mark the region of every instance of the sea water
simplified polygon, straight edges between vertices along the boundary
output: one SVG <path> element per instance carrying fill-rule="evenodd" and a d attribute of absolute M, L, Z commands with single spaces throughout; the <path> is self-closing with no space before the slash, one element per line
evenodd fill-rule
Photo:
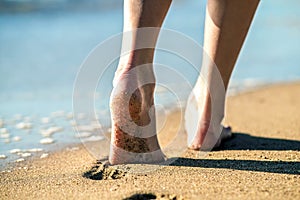
<path fill-rule="evenodd" d="M 94 47 L 108 38 L 121 32 L 123 21 L 122 1 L 114 1 L 112 5 L 104 1 L 99 1 L 100 9 L 43 9 L 27 12 L 0 12 L 0 141 L 0 155 L 4 155 L 0 161 L 2 165 L 10 161 L 16 160 L 30 154 L 15 153 L 9 152 L 14 149 L 20 149 L 22 153 L 32 151 L 31 155 L 41 155 L 31 149 L 40 149 L 44 152 L 50 151 L 60 145 L 79 143 L 81 140 L 76 136 L 72 99 L 73 85 L 80 67 L 86 57 Z M 231 80 L 230 91 L 234 92 L 257 86 L 257 85 L 300 80 L 300 13 L 298 9 L 300 4 L 298 0 L 291 0 L 287 3 L 283 0 L 274 0 L 261 2 L 245 43 L 243 47 Z M 201 45 L 203 44 L 203 33 L 205 10 L 205 1 L 192 0 L 188 1 L 174 0 L 163 26 L 164 28 L 173 30 L 185 35 Z M 104 81 L 100 81 L 95 94 L 95 108 L 98 121 L 102 129 L 107 130 L 110 124 L 109 104 L 109 94 L 112 88 L 112 77 L 118 61 L 115 61 L 106 73 Z M 184 73 L 191 65 L 183 59 L 177 58 L 166 52 L 161 51 L 156 53 L 155 62 L 170 66 L 180 73 Z M 177 100 L 163 88 L 158 88 L 156 96 L 156 103 L 167 109 L 173 108 Z M 87 132 L 97 132 L 99 127 L 95 127 L 83 114 L 75 113 L 75 117 L 80 118 L 87 130 L 79 137 L 86 138 L 92 137 Z M 197 79 L 197 73 L 187 73 L 186 77 L 192 84 Z M 41 141 L 45 138 L 53 138 L 53 143 L 43 145 Z M 58 128 L 47 136 L 46 130 Z M 185 93 L 182 98 L 189 94 Z"/>

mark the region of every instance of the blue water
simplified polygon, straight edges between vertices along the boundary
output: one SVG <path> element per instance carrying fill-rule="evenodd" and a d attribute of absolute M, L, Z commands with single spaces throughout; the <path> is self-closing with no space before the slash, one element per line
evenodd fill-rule
<path fill-rule="evenodd" d="M 7 154 L 9 149 L 18 147 L 23 148 L 34 146 L 44 146 L 36 143 L 41 137 L 38 132 L 41 127 L 53 125 L 63 126 L 66 137 L 56 136 L 62 142 L 73 142 L 72 136 L 73 132 L 72 128 L 68 126 L 69 122 L 63 118 L 45 126 L 40 123 L 40 117 L 50 116 L 53 111 L 62 110 L 66 113 L 72 112 L 72 98 L 73 84 L 79 67 L 88 54 L 95 46 L 109 37 L 122 31 L 122 1 L 116 1 L 113 6 L 106 9 L 94 10 L 45 10 L 30 12 L 0 12 L 0 118 L 7 122 L 4 127 L 8 129 L 12 137 L 17 135 L 23 138 L 19 143 L 11 141 L 8 145 L 0 137 L 0 154 Z M 248 87 L 263 83 L 273 83 L 300 80 L 300 14 L 299 10 L 300 2 L 296 0 L 270 0 L 261 2 L 247 38 L 242 50 L 232 77 L 231 86 L 233 90 L 236 86 Z M 203 44 L 203 32 L 205 8 L 205 2 L 197 0 L 184 1 L 180 0 L 174 0 L 164 24 L 165 28 L 176 30 L 190 37 L 200 44 Z M 15 122 L 24 121 L 25 116 L 29 117 L 34 126 L 30 133 L 15 129 Z M 102 95 L 96 107 L 103 110 L 104 116 L 109 122 L 108 107 L 108 95 Z M 174 60 L 170 60 L 164 53 L 158 53 L 155 58 L 155 62 L 174 64 Z M 177 60 L 178 70 L 184 70 L 187 63 Z M 195 80 L 197 75 L 190 75 L 189 79 Z M 112 78 L 112 70 L 107 76 L 110 81 Z M 16 120 L 16 114 L 24 116 Z M 109 81 L 105 87 L 112 88 Z"/>

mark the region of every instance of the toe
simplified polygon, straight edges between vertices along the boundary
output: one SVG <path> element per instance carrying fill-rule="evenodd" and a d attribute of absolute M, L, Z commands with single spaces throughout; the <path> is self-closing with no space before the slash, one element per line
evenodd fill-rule
<path fill-rule="evenodd" d="M 220 137 L 222 141 L 225 140 L 230 139 L 232 136 L 232 131 L 230 126 L 226 127 L 223 127 L 223 129 Z"/>
<path fill-rule="evenodd" d="M 215 146 L 213 147 L 216 148 L 220 147 L 220 145 L 226 140 L 230 139 L 232 137 L 232 133 L 231 128 L 230 126 L 226 127 L 223 127 L 223 129 L 221 133 L 220 137 L 217 142 Z"/>

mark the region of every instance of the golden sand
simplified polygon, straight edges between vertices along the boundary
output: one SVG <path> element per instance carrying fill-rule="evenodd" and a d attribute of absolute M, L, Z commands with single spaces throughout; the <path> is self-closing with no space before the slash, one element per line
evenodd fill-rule
<path fill-rule="evenodd" d="M 157 170 L 138 174 L 130 173 L 123 173 L 121 168 L 140 167 L 142 165 L 124 165 L 119 168 L 113 167 L 108 168 L 104 165 L 96 162 L 83 146 L 79 146 L 79 151 L 62 151 L 54 153 L 43 159 L 35 159 L 26 163 L 18 164 L 12 172 L 0 172 L 0 199 L 124 199 L 128 198 L 137 199 L 229 199 L 300 199 L 300 87 L 300 83 L 293 83 L 266 87 L 255 91 L 241 94 L 227 99 L 226 122 L 233 128 L 234 138 L 225 143 L 219 150 L 208 153 L 206 157 L 201 159 L 197 158 L 198 153 L 194 151 L 187 152 L 170 165 L 164 166 L 159 166 Z M 167 123 L 176 128 L 179 116 L 178 112 L 169 116 Z M 164 140 L 164 136 L 160 135 L 160 140 Z M 166 140 L 161 143 L 167 144 Z"/>

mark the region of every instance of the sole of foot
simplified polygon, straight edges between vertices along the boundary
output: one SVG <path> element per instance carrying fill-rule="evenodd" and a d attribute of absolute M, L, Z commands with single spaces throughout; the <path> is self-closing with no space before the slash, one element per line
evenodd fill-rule
<path fill-rule="evenodd" d="M 135 76 L 128 76 L 120 79 L 113 90 L 110 101 L 110 107 L 112 120 L 112 128 L 111 143 L 109 159 L 110 164 L 114 165 L 117 164 L 140 163 L 157 163 L 165 161 L 165 157 L 160 148 L 156 133 L 156 122 L 154 104 L 153 96 L 154 84 L 138 86 Z"/>
<path fill-rule="evenodd" d="M 204 101 L 197 102 L 205 98 L 205 95 L 200 96 L 200 94 L 198 98 L 195 97 L 195 90 L 189 96 L 187 105 L 185 113 L 185 127 L 188 137 L 188 145 L 189 149 L 195 150 L 199 150 L 208 151 L 220 147 L 221 143 L 226 140 L 232 137 L 231 127 L 224 127 L 220 124 L 223 118 L 224 108 L 225 107 L 221 108 L 218 106 L 219 110 L 215 109 L 213 114 L 209 113 L 210 114 L 206 114 L 212 110 L 207 109 L 208 111 L 204 115 L 203 106 L 205 106 Z M 212 118 L 216 121 L 211 121 Z M 197 90 L 198 93 L 201 90 Z M 208 117 L 202 117 L 206 115 Z"/>

